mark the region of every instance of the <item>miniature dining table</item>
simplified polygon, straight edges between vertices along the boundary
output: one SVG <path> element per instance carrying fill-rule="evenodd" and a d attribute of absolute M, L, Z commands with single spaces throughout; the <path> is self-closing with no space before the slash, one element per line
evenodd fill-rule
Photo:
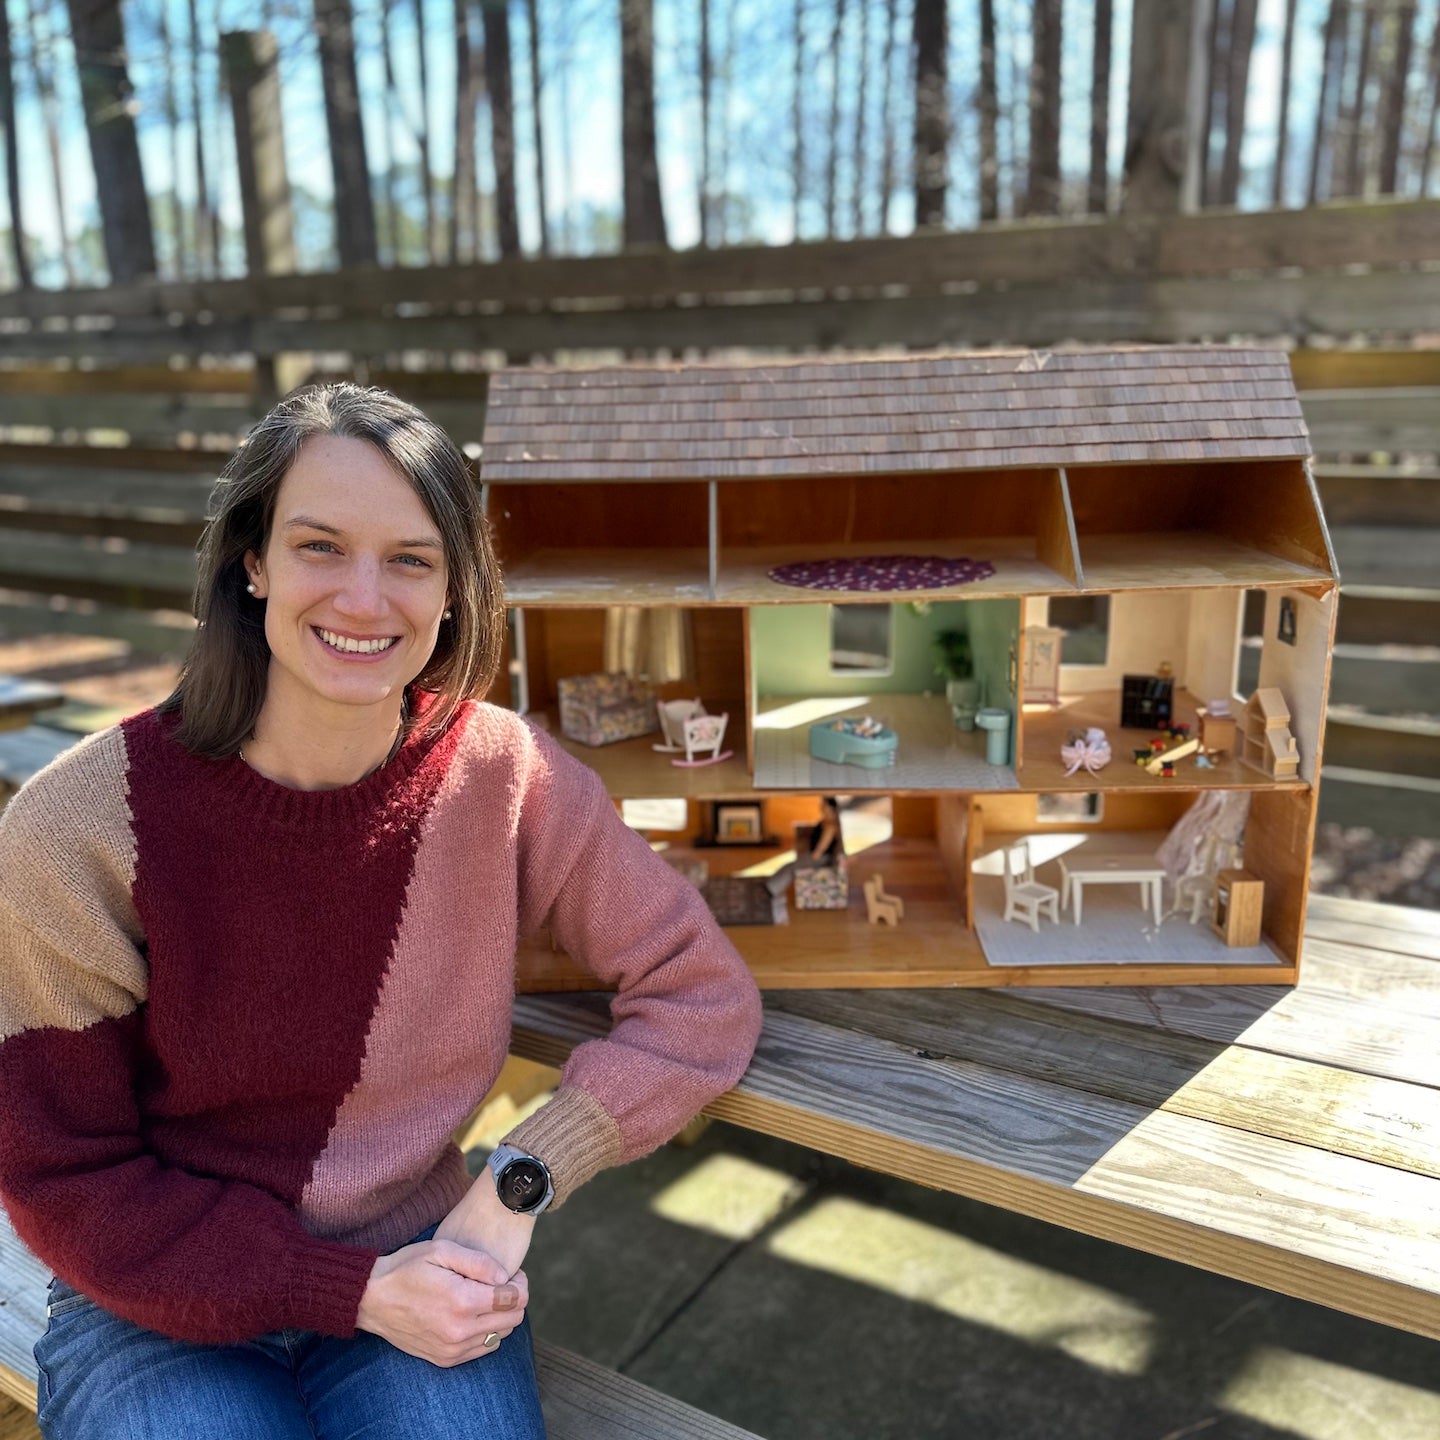
<path fill-rule="evenodd" d="M 1088 855 L 1082 850 L 1057 858 L 1062 874 L 1061 906 L 1073 901 L 1074 923 L 1081 924 L 1083 887 L 1087 884 L 1137 883 L 1140 887 L 1142 907 L 1150 906 L 1157 928 L 1162 922 L 1162 883 L 1167 873 L 1154 854 L 1140 852 Z"/>

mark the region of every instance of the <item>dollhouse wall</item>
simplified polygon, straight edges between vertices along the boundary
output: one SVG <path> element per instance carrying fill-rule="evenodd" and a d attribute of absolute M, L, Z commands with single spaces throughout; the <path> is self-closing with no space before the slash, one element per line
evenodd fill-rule
<path fill-rule="evenodd" d="M 1188 639 L 1181 668 L 1177 660 L 1177 671 L 1184 687 L 1200 702 L 1233 698 L 1240 645 L 1244 592 L 1234 588 L 1192 591 L 1189 595 L 1190 610 Z"/>
<path fill-rule="evenodd" d="M 957 629 L 970 633 L 976 677 L 982 680 L 982 693 L 1004 695 L 1007 690 L 1008 639 L 998 644 L 995 634 L 1013 635 L 1018 627 L 1019 603 L 1011 600 L 935 602 L 921 615 L 901 601 L 892 606 L 891 670 L 889 674 L 831 673 L 831 625 L 829 604 L 754 606 L 750 612 L 752 658 L 756 692 L 761 695 L 843 696 L 856 693 L 857 688 L 871 693 L 944 694 L 944 677 L 937 673 L 933 639 L 942 630 Z"/>
<path fill-rule="evenodd" d="M 969 628 L 975 677 L 981 681 L 981 700 L 983 705 L 1009 710 L 1011 720 L 1008 764 L 1015 764 L 1018 711 L 1017 698 L 1020 614 L 1020 602 L 993 601 L 989 602 L 970 602 Z"/>
<path fill-rule="evenodd" d="M 1324 695 L 1335 602 L 1338 591 L 1333 590 L 1319 600 L 1298 591 L 1272 590 L 1267 592 L 1258 687 L 1277 687 L 1283 696 L 1291 714 L 1291 729 L 1299 748 L 1299 778 L 1314 784 L 1324 716 Z M 1289 644 L 1278 637 L 1282 598 L 1291 600 L 1295 607 L 1295 644 Z"/>

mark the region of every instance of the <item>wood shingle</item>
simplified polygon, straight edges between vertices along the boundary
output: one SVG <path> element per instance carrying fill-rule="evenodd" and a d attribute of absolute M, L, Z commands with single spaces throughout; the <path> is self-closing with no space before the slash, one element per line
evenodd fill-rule
<path fill-rule="evenodd" d="M 1051 351 L 991 351 L 969 354 L 734 364 L 617 366 L 603 369 L 520 369 L 500 372 L 490 386 L 482 465 L 486 481 L 593 481 L 780 477 L 1166 461 L 1306 457 L 1311 451 L 1287 359 L 1283 351 L 1194 345 Z"/>

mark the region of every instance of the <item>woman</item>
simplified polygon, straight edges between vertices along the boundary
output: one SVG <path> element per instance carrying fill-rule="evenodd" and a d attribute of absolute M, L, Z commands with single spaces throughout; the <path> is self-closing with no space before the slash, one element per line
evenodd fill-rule
<path fill-rule="evenodd" d="M 273 409 L 225 469 L 200 554 L 196 639 L 172 697 L 67 753 L 15 796 L 0 822 L 0 1194 L 22 1239 L 54 1269 L 48 1330 L 37 1346 L 41 1432 L 48 1437 L 167 1437 L 542 1436 L 521 1267 L 537 1218 L 600 1169 L 648 1152 L 742 1075 L 759 1030 L 755 984 L 695 892 L 620 821 L 597 776 L 513 713 L 478 701 L 498 671 L 503 621 L 500 578 L 473 488 L 455 446 L 418 411 L 381 391 L 337 384 L 301 392 Z M 574 1050 L 552 1102 L 516 1128 L 473 1183 L 450 1135 L 492 1084 L 508 1049 L 516 940 L 541 926 L 617 991 L 611 1033 Z"/>

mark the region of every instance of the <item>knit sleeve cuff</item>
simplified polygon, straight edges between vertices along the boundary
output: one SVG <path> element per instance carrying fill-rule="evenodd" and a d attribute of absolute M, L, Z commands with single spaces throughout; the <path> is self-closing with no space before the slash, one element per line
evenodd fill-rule
<path fill-rule="evenodd" d="M 377 1250 L 323 1242 L 301 1248 L 292 1258 L 289 1271 L 290 1290 L 295 1318 L 290 1327 L 312 1330 L 325 1335 L 346 1338 L 354 1336 L 359 1306 L 373 1268 L 381 1253 Z"/>
<path fill-rule="evenodd" d="M 555 1193 L 551 1208 L 558 1208 L 574 1190 L 601 1170 L 619 1164 L 623 1145 L 617 1122 L 596 1098 L 577 1086 L 562 1086 L 551 1100 L 504 1137 L 504 1142 L 522 1149 L 542 1160 L 550 1171 Z"/>

